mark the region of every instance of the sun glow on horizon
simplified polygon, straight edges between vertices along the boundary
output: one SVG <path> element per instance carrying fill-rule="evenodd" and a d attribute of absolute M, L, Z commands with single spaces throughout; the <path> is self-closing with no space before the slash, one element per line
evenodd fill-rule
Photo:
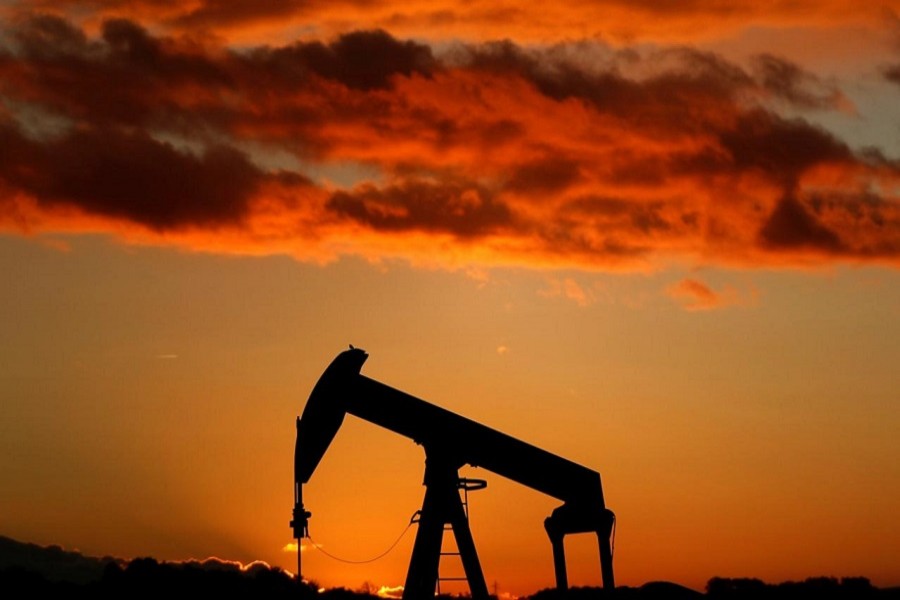
<path fill-rule="evenodd" d="M 386 598 L 397 599 L 402 597 L 404 586 L 400 585 L 401 586 L 380 586 L 376 594 L 379 598 Z"/>

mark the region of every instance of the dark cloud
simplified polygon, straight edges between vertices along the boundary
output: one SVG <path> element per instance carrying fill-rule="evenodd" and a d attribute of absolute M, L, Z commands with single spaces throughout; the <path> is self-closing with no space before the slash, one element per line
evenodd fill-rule
<path fill-rule="evenodd" d="M 159 39 L 151 37 L 143 27 L 131 21 L 123 19 L 112 19 L 104 22 L 102 28 L 102 37 L 107 43 L 110 50 L 119 57 L 125 58 L 127 62 L 153 69 L 157 68 L 162 58 L 162 44 Z"/>
<path fill-rule="evenodd" d="M 639 94 L 640 85 L 623 77 L 615 70 L 595 72 L 586 70 L 564 59 L 560 59 L 539 51 L 529 51 L 508 40 L 458 48 L 454 58 L 466 68 L 501 76 L 519 76 L 533 83 L 542 94 L 557 101 L 573 98 L 589 100 L 603 109 L 612 111 L 625 106 Z"/>
<path fill-rule="evenodd" d="M 505 187 L 509 190 L 525 194 L 542 195 L 556 193 L 570 186 L 580 178 L 579 170 L 580 166 L 578 161 L 564 158 L 551 156 L 540 160 L 536 160 L 525 163 L 516 168 Z"/>
<path fill-rule="evenodd" d="M 597 106 L 604 109 L 620 111 L 636 100 L 642 104 L 663 99 L 677 102 L 680 96 L 705 96 L 719 98 L 731 98 L 735 92 L 754 85 L 753 79 L 745 71 L 715 54 L 682 47 L 661 49 L 645 55 L 632 52 L 616 51 L 603 47 L 598 48 L 605 58 L 601 69 L 572 60 L 572 56 L 556 47 L 545 50 L 526 49 L 510 41 L 484 43 L 457 49 L 454 58 L 468 67 L 500 74 L 516 74 L 532 82 L 546 95 L 555 99 L 580 98 L 592 101 Z M 641 80 L 629 78 L 624 72 L 638 67 L 650 67 L 650 75 Z"/>
<path fill-rule="evenodd" d="M 13 30 L 12 39 L 16 50 L 24 56 L 29 58 L 51 60 L 60 57 L 74 57 L 86 55 L 91 47 L 86 36 L 82 31 L 63 18 L 52 15 L 41 14 L 29 17 L 17 28 Z"/>
<path fill-rule="evenodd" d="M 775 248 L 808 248 L 822 250 L 828 253 L 837 253 L 845 248 L 837 234 L 823 225 L 794 197 L 787 195 L 779 203 L 760 231 L 760 235 L 764 245 Z"/>
<path fill-rule="evenodd" d="M 752 169 L 758 170 L 770 176 L 775 181 L 791 186 L 800 174 L 811 167 L 825 163 L 851 163 L 855 160 L 849 147 L 829 133 L 800 119 L 787 120 L 767 111 L 758 109 L 739 114 L 737 121 L 732 127 L 722 128 L 717 134 L 732 163 L 731 167 L 741 171 Z"/>
<path fill-rule="evenodd" d="M 834 233 L 840 240 L 839 252 L 848 256 L 855 256 L 861 259 L 872 257 L 897 256 L 900 252 L 900 207 L 896 198 L 886 197 L 875 193 L 871 190 L 858 191 L 854 193 L 842 193 L 825 190 L 813 190 L 801 199 L 808 215 L 815 217 L 828 232 Z"/>
<path fill-rule="evenodd" d="M 661 202 L 644 202 L 638 203 L 631 200 L 603 197 L 581 197 L 567 204 L 564 213 L 572 218 L 582 220 L 589 219 L 598 225 L 603 230 L 618 230 L 622 232 L 630 231 L 646 235 L 658 231 L 667 231 L 676 227 L 667 211 L 673 213 L 675 222 L 681 221 L 682 226 L 691 226 L 691 216 L 681 215 L 676 207 L 674 211 Z"/>
<path fill-rule="evenodd" d="M 900 85 L 900 64 L 899 64 L 888 67 L 884 69 L 884 75 L 887 80 L 899 85 Z"/>
<path fill-rule="evenodd" d="M 191 6 L 188 12 L 182 14 L 171 20 L 172 24 L 182 27 L 210 27 L 251 23 L 267 20 L 283 18 L 308 11 L 324 3 L 313 0 L 206 0 Z"/>
<path fill-rule="evenodd" d="M 274 132 L 268 124 L 279 120 L 288 132 L 323 120 L 386 109 L 383 104 L 351 97 L 333 103 L 317 80 L 332 81 L 358 91 L 386 89 L 394 76 L 430 75 L 437 64 L 429 47 L 410 41 L 399 41 L 382 31 L 364 31 L 345 34 L 327 44 L 319 41 L 301 42 L 277 48 L 262 47 L 240 52 L 206 46 L 204 42 L 188 37 L 173 38 L 153 35 L 137 23 L 117 18 L 103 22 L 99 39 L 89 40 L 81 31 L 60 17 L 40 16 L 24 19 L 13 31 L 15 49 L 0 53 L 0 93 L 42 105 L 72 118 L 97 123 L 170 129 L 192 136 L 205 136 L 222 129 L 241 129 L 252 123 Z M 304 95 L 297 102 L 270 113 L 267 105 L 294 94 Z M 323 140 L 308 140 L 311 145 L 322 144 Z"/>
<path fill-rule="evenodd" d="M 436 65 L 431 49 L 427 46 L 410 41 L 400 42 L 382 30 L 346 33 L 329 44 L 316 41 L 296 44 L 278 49 L 260 49 L 252 54 L 251 62 L 258 62 L 260 67 L 271 69 L 301 78 L 311 73 L 327 79 L 340 82 L 350 88 L 360 90 L 382 89 L 389 86 L 391 77 L 395 75 L 409 76 L 415 73 L 427 76 Z"/>
<path fill-rule="evenodd" d="M 840 108 L 840 103 L 843 99 L 843 95 L 832 85 L 828 85 L 815 75 L 803 69 L 796 64 L 785 59 L 768 54 L 763 54 L 754 57 L 754 63 L 757 73 L 757 77 L 761 86 L 776 97 L 796 106 L 804 108 Z"/>
<path fill-rule="evenodd" d="M 335 193 L 328 202 L 328 210 L 335 214 L 368 226 L 375 230 L 400 232 L 418 230 L 439 233 L 449 233 L 461 238 L 481 237 L 509 228 L 512 224 L 512 216 L 507 206 L 496 200 L 491 192 L 476 185 L 452 182 L 438 184 L 419 181 L 412 181 L 382 189 L 367 185 L 352 191 Z"/>
<path fill-rule="evenodd" d="M 849 102 L 837 88 L 788 60 L 767 54 L 756 56 L 753 62 L 756 72 L 750 73 L 714 53 L 683 47 L 663 48 L 644 55 L 605 49 L 606 68 L 598 69 L 571 60 L 571 55 L 553 50 L 527 50 L 508 40 L 458 48 L 453 57 L 468 67 L 506 75 L 513 73 L 530 81 L 546 96 L 558 100 L 576 98 L 588 101 L 603 113 L 612 114 L 637 126 L 696 133 L 716 125 L 717 111 L 736 112 L 739 104 L 754 96 L 769 95 L 798 108 L 845 109 Z M 625 73 L 633 69 L 644 69 L 650 74 L 642 79 L 629 78 Z"/>
<path fill-rule="evenodd" d="M 120 85 L 149 91 L 158 86 L 187 86 L 191 88 L 222 89 L 232 88 L 236 82 L 227 74 L 226 67 L 208 55 L 206 48 L 189 38 L 178 39 L 154 37 L 138 24 L 124 19 L 115 19 L 103 22 L 102 35 L 107 53 L 103 66 L 109 70 L 104 75 L 116 78 Z M 158 99 L 161 94 L 154 94 Z"/>
<path fill-rule="evenodd" d="M 76 206 L 90 213 L 129 220 L 159 230 L 191 225 L 213 225 L 238 222 L 247 213 L 249 201 L 264 175 L 239 152 L 223 146 L 209 148 L 200 155 L 182 152 L 141 132 L 127 133 L 113 129 L 78 130 L 53 141 L 40 143 L 27 139 L 14 129 L 7 127 L 0 130 L 3 149 L 0 153 L 0 179 L 37 199 L 39 204 Z"/>
<path fill-rule="evenodd" d="M 27 19 L 14 31 L 15 49 L 0 54 L 0 71 L 6 80 L 0 83 L 0 92 L 44 105 L 72 118 L 96 123 L 117 123 L 121 125 L 146 127 L 176 120 L 185 113 L 184 104 L 191 101 L 190 94 L 202 89 L 208 94 L 235 87 L 221 64 L 208 56 L 203 47 L 186 39 L 179 40 L 152 36 L 138 24 L 120 19 L 104 21 L 100 39 L 87 40 L 83 33 L 58 17 L 41 15 Z M 189 118 L 198 118 L 194 112 Z"/>

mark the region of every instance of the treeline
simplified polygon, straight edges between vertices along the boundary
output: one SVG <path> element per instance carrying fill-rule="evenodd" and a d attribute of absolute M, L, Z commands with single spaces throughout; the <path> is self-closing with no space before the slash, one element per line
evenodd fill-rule
<path fill-rule="evenodd" d="M 863 577 L 845 577 L 840 579 L 832 577 L 815 577 L 799 582 L 792 581 L 775 584 L 769 584 L 754 578 L 713 578 L 707 583 L 706 596 L 712 600 L 751 600 L 759 598 L 770 600 L 787 600 L 799 598 L 810 598 L 828 600 L 855 600 L 900 598 L 900 589 L 882 590 L 874 587 L 868 579 Z"/>
<path fill-rule="evenodd" d="M 158 598 L 195 596 L 263 600 L 376 600 L 370 589 L 357 591 L 336 587 L 320 592 L 316 583 L 300 583 L 284 570 L 261 563 L 254 563 L 246 567 L 234 562 L 211 559 L 181 562 L 159 562 L 152 558 L 140 558 L 129 561 L 112 557 L 95 558 L 54 546 L 46 547 L 20 542 L 0 536 L 0 596 L 3 600 L 23 598 Z M 669 582 L 653 582 L 637 587 L 620 587 L 611 593 L 598 588 L 580 587 L 561 592 L 551 589 L 542 590 L 523 600 L 757 600 L 900 600 L 900 588 L 878 589 L 864 577 L 817 577 L 798 582 L 770 584 L 754 578 L 716 578 L 708 582 L 704 593 Z"/>
<path fill-rule="evenodd" d="M 900 588 L 882 589 L 874 587 L 868 579 L 863 577 L 847 577 L 839 579 L 832 577 L 816 577 L 797 582 L 792 581 L 772 584 L 753 578 L 724 578 L 716 577 L 709 580 L 704 593 L 667 582 L 652 582 L 639 587 L 619 587 L 613 593 L 597 588 L 574 588 L 563 592 L 547 589 L 532 595 L 528 600 L 628 600 L 846 600 L 900 600 Z"/>
<path fill-rule="evenodd" d="M 340 588 L 319 591 L 314 584 L 296 582 L 291 575 L 278 568 L 258 564 L 244 570 L 225 562 L 212 568 L 206 563 L 161 563 L 151 558 L 139 558 L 124 564 L 110 562 L 105 566 L 99 579 L 87 582 L 53 580 L 40 573 L 17 566 L 0 568 L 0 597 L 7 599 L 43 597 L 116 598 L 139 597 L 204 597 L 301 600 L 375 600 L 376 596 L 369 593 Z M 581 587 L 562 592 L 552 589 L 541 590 L 525 600 L 698 600 L 703 598 L 717 600 L 900 600 L 900 589 L 877 589 L 862 577 L 842 578 L 817 577 L 800 582 L 769 584 L 757 579 L 743 578 L 739 579 L 713 578 L 708 582 L 705 594 L 673 583 L 655 582 L 639 587 L 620 587 L 612 594 L 599 588 Z"/>
<path fill-rule="evenodd" d="M 203 597 L 209 594 L 226 598 L 297 599 L 311 599 L 372 598 L 339 589 L 320 594 L 315 584 L 298 584 L 290 574 L 279 568 L 256 562 L 244 568 L 239 563 L 212 558 L 201 561 L 160 562 L 152 558 L 138 558 L 129 561 L 109 556 L 100 558 L 62 549 L 58 546 L 41 546 L 0 536 L 0 598 L 32 598 L 52 594 L 61 599 L 66 594 L 76 594 L 80 597 L 180 597 L 185 593 L 197 592 Z"/>
<path fill-rule="evenodd" d="M 299 584 L 284 571 L 260 566 L 244 571 L 235 566 L 211 569 L 199 563 L 161 563 L 151 558 L 137 558 L 122 566 L 116 562 L 107 563 L 98 579 L 86 582 L 57 579 L 26 567 L 10 566 L 0 571 L 0 598 L 66 597 L 93 598 L 162 597 L 187 594 L 205 597 L 295 599 L 321 597 L 313 590 Z"/>

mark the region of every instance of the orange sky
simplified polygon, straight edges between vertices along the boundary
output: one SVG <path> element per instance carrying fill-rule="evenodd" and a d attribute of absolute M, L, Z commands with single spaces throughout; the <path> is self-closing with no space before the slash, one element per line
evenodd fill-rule
<path fill-rule="evenodd" d="M 293 421 L 321 370 L 349 342 L 369 350 L 371 376 L 595 468 L 603 475 L 610 506 L 621 516 L 615 568 L 623 585 L 664 578 L 700 588 L 712 576 L 867 576 L 880 585 L 900 585 L 900 532 L 893 523 L 898 490 L 895 393 L 900 283 L 900 3 L 825 2 L 654 2 L 516 3 L 263 2 L 74 0 L 3 5 L 0 21 L 0 253 L 10 284 L 2 294 L 2 431 L 0 533 L 39 543 L 59 543 L 95 553 L 179 559 L 207 555 L 294 565 L 287 553 Z M 359 423 L 348 423 L 308 490 L 315 539 L 337 554 L 378 554 L 422 500 L 420 449 Z M 553 583 L 549 549 L 540 525 L 554 502 L 494 479 L 478 497 L 473 526 L 490 586 L 519 595 Z M 370 567 L 346 567 L 310 553 L 308 575 L 328 585 L 401 584 L 413 537 L 410 533 L 392 555 Z M 599 583 L 592 549 L 572 541 L 572 583 Z"/>

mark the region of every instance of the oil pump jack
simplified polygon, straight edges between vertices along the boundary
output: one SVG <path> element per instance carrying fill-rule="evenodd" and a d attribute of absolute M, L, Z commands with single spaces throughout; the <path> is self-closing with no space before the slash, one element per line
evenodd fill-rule
<path fill-rule="evenodd" d="M 486 600 L 489 595 L 459 491 L 464 484 L 457 471 L 466 464 L 482 468 L 563 501 L 543 523 L 552 547 L 557 589 L 566 589 L 568 585 L 563 539 L 567 533 L 595 533 L 598 537 L 603 588 L 615 589 L 610 539 L 615 517 L 605 506 L 599 473 L 364 376 L 359 372 L 368 356 L 366 352 L 352 346 L 339 354 L 326 369 L 314 387 L 301 416 L 297 420 L 297 437 L 295 451 L 295 502 L 291 526 L 298 543 L 298 580 L 300 576 L 300 540 L 308 535 L 308 519 L 312 516 L 303 505 L 302 486 L 308 482 L 341 425 L 345 415 L 350 414 L 411 439 L 425 449 L 424 498 L 402 600 L 419 600 L 435 597 L 444 527 L 451 524 L 472 598 L 476 600 Z"/>

